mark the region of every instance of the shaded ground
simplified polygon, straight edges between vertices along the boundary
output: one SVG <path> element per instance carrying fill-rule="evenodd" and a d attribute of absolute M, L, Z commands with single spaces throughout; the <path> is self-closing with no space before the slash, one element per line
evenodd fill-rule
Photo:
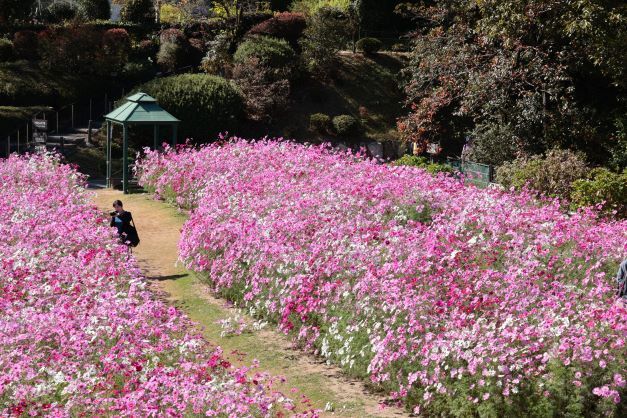
<path fill-rule="evenodd" d="M 198 280 L 195 275 L 177 263 L 177 246 L 185 216 L 163 203 L 153 200 L 146 194 L 123 195 L 120 191 L 101 189 L 94 192 L 94 204 L 108 212 L 114 199 L 122 199 L 126 209 L 132 212 L 141 238 L 141 244 L 133 251 L 144 273 L 150 280 L 150 289 L 182 310 L 201 327 L 205 337 L 214 344 L 220 345 L 233 363 L 250 365 L 253 359 L 259 359 L 262 369 L 278 376 L 283 374 L 287 379 L 287 383 L 278 389 L 297 401 L 301 411 L 312 407 L 322 409 L 328 404 L 332 412 L 327 412 L 322 416 L 370 417 L 374 416 L 389 417 L 407 416 L 403 410 L 389 407 L 383 408 L 378 405 L 386 400 L 369 393 L 361 382 L 346 378 L 338 368 L 326 365 L 318 359 L 301 351 L 292 349 L 289 340 L 271 327 L 234 336 L 221 336 L 222 329 L 217 321 L 235 317 L 239 312 L 224 301 L 216 298 Z M 311 407 L 306 403 L 302 399 L 310 399 Z M 253 320 L 244 317 L 249 323 Z"/>

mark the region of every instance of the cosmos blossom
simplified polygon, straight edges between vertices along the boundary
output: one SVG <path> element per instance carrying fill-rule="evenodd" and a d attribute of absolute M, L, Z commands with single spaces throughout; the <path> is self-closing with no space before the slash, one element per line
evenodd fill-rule
<path fill-rule="evenodd" d="M 12 157 L 0 161 L 0 199 L 3 203 L 3 214 L 0 218 L 0 373 L 0 416 L 33 416 L 187 416 L 193 414 L 212 416 L 269 416 L 283 406 L 290 407 L 289 400 L 278 401 L 280 395 L 269 389 L 273 379 L 260 372 L 246 368 L 237 369 L 224 360 L 220 349 L 210 345 L 194 332 L 189 322 L 181 313 L 159 301 L 147 289 L 136 263 L 116 241 L 102 214 L 89 201 L 90 196 L 85 189 L 85 178 L 70 166 L 61 164 L 55 155 Z"/>
<path fill-rule="evenodd" d="M 418 168 L 385 165 L 353 155 L 335 152 L 327 146 L 306 146 L 280 140 L 248 141 L 236 138 L 217 146 L 166 148 L 164 154 L 150 151 L 136 165 L 141 184 L 162 198 L 192 211 L 182 231 L 180 258 L 188 267 L 205 274 L 215 290 L 235 299 L 252 314 L 269 319 L 294 338 L 295 342 L 391 391 L 393 395 L 424 412 L 435 399 L 452 401 L 463 393 L 472 409 L 489 402 L 499 406 L 552 398 L 582 393 L 612 410 L 626 378 L 626 305 L 616 301 L 613 277 L 618 264 L 627 253 L 627 221 L 601 220 L 591 208 L 568 214 L 558 200 L 538 200 L 530 193 L 476 188 L 450 176 L 433 176 Z M 558 383 L 567 389 L 553 393 L 549 387 Z"/>

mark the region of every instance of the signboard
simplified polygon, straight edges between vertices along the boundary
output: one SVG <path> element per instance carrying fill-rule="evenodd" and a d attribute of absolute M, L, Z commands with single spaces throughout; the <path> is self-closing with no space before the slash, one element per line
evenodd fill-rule
<path fill-rule="evenodd" d="M 47 139 L 45 133 L 35 132 L 33 134 L 33 141 L 37 143 L 43 143 L 45 144 Z"/>
<path fill-rule="evenodd" d="M 47 120 L 39 119 L 33 119 L 33 126 L 38 129 L 41 130 L 47 130 L 48 128 L 48 122 Z"/>
<path fill-rule="evenodd" d="M 45 145 L 37 145 L 33 148 L 35 149 L 35 153 L 39 154 L 43 154 L 46 153 L 47 150 Z"/>

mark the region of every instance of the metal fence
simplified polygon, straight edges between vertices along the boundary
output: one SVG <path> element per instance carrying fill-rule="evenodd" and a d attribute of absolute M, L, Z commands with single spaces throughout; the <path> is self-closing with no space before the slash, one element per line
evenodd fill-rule
<path fill-rule="evenodd" d="M 113 92 L 71 103 L 58 108 L 52 108 L 35 112 L 15 125 L 9 132 L 0 132 L 0 156 L 7 156 L 15 152 L 20 153 L 33 152 L 37 142 L 33 136 L 37 131 L 33 125 L 33 119 L 47 120 L 46 134 L 58 136 L 71 131 L 79 127 L 87 127 L 90 121 L 100 120 L 106 114 L 113 110 L 114 103 L 126 94 L 122 88 L 121 91 Z"/>
<path fill-rule="evenodd" d="M 453 168 L 466 175 L 467 180 L 475 184 L 482 186 L 488 186 L 489 184 L 494 182 L 495 174 L 494 166 L 475 162 L 460 160 L 462 159 L 447 158 L 447 164 L 451 165 Z"/>

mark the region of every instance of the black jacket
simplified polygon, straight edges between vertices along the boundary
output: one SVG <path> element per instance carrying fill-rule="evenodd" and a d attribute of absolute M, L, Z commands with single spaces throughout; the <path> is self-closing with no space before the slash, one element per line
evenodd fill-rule
<path fill-rule="evenodd" d="M 119 229 L 118 227 L 118 232 L 120 235 L 124 233 L 128 234 L 131 229 L 131 223 L 132 217 L 131 212 L 126 211 L 121 214 L 116 216 L 122 221 L 122 225 Z M 115 217 L 111 217 L 110 227 L 115 227 L 119 226 L 115 223 Z"/>

